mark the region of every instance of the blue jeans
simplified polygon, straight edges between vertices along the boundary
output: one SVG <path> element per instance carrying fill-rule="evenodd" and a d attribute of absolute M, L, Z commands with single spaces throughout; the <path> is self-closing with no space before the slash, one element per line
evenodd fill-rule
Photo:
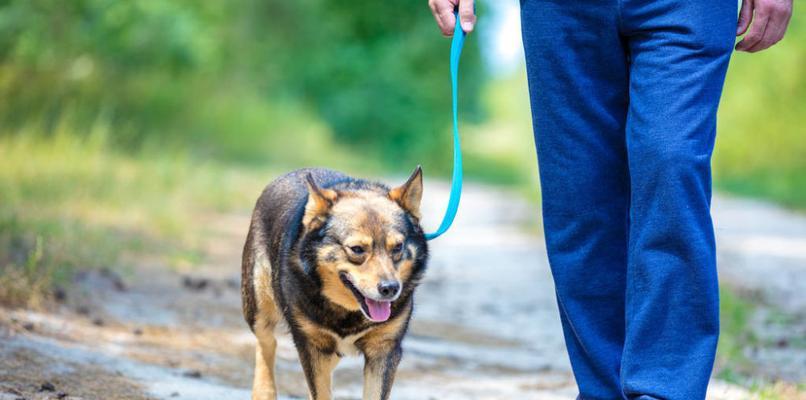
<path fill-rule="evenodd" d="M 582 400 L 642 399 L 689 400 L 703 399 L 712 369 L 719 330 L 718 290 L 713 229 L 709 211 L 711 192 L 710 160 L 715 138 L 717 108 L 735 37 L 737 0 L 521 0 L 522 26 L 542 190 L 545 236 L 567 347 Z"/>

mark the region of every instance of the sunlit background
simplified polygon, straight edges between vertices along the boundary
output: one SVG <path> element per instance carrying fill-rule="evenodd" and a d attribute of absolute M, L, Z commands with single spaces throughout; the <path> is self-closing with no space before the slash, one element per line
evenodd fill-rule
<path fill-rule="evenodd" d="M 420 163 L 431 185 L 429 224 L 438 219 L 451 166 L 448 61 L 449 40 L 439 35 L 425 1 L 232 0 L 228 1 L 0 0 L 0 305 L 0 346 L 5 332 L 30 331 L 20 323 L 35 314 L 42 321 L 76 314 L 93 320 L 81 302 L 93 303 L 93 287 L 79 281 L 95 271 L 134 282 L 143 265 L 185 275 L 216 263 L 236 277 L 240 242 L 253 202 L 264 184 L 280 173 L 303 166 L 323 166 L 370 178 L 403 177 Z M 767 215 L 743 208 L 748 203 L 790 222 L 771 247 L 789 245 L 783 286 L 801 287 L 806 231 L 802 215 L 806 202 L 806 14 L 795 15 L 785 40 L 761 54 L 734 53 L 720 110 L 714 168 L 717 196 L 738 200 L 740 215 Z M 490 0 L 478 4 L 479 27 L 468 41 L 461 64 L 460 105 L 466 176 L 471 183 L 465 215 L 483 211 L 485 198 L 510 199 L 528 211 L 505 223 L 536 237 L 540 234 L 538 182 L 521 42 L 518 1 Z M 762 289 L 723 286 L 723 337 L 716 377 L 759 398 L 802 398 L 806 365 L 803 313 L 767 300 Z M 9 373 L 19 361 L 0 351 L 0 388 L 39 384 L 40 377 Z M 769 320 L 781 324 L 771 337 L 751 329 Z M 760 350 L 769 364 L 787 364 L 780 370 L 769 370 L 754 356 Z M 764 218 L 753 238 L 778 226 Z M 418 328 L 439 337 L 441 326 L 422 323 Z M 501 358 L 498 373 L 506 375 L 509 360 Z M 772 262 L 762 277 L 779 273 Z M 804 303 L 801 292 L 794 305 Z M 560 322 L 550 321 L 555 333 Z"/>

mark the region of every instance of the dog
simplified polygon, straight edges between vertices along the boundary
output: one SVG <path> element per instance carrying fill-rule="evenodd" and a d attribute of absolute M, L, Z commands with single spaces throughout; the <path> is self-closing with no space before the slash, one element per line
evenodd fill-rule
<path fill-rule="evenodd" d="M 422 171 L 419 165 L 403 185 L 391 189 L 382 184 L 353 178 L 339 172 L 323 169 L 302 169 L 284 175 L 268 185 L 257 200 L 242 256 L 242 296 L 244 317 L 257 339 L 252 400 L 275 400 L 277 395 L 274 369 L 277 333 L 281 330 L 289 331 L 298 352 L 312 400 L 330 400 L 332 372 L 342 356 L 362 354 L 365 360 L 363 400 L 388 400 L 402 352 L 401 342 L 407 330 L 413 309 L 413 294 L 426 268 L 428 248 L 420 222 L 420 204 L 423 190 Z"/>

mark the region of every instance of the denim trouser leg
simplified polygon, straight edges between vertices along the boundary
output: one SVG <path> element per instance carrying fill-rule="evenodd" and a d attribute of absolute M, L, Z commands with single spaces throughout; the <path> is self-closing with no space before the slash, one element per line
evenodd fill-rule
<path fill-rule="evenodd" d="M 693 2 L 682 0 L 586 0 L 572 1 L 522 0 L 522 24 L 543 195 L 543 210 L 546 239 L 568 351 L 583 399 L 650 399 L 687 400 L 704 398 L 713 362 L 718 330 L 718 297 L 713 232 L 710 217 L 710 157 L 713 146 L 716 112 L 736 28 L 736 0 Z"/>

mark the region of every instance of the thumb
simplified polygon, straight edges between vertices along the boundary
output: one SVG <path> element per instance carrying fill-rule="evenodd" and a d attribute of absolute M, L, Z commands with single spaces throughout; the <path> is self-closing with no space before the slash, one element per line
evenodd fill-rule
<path fill-rule="evenodd" d="M 459 15 L 462 29 L 467 33 L 473 31 L 476 20 L 474 5 L 474 0 L 461 0 L 459 4 Z"/>

